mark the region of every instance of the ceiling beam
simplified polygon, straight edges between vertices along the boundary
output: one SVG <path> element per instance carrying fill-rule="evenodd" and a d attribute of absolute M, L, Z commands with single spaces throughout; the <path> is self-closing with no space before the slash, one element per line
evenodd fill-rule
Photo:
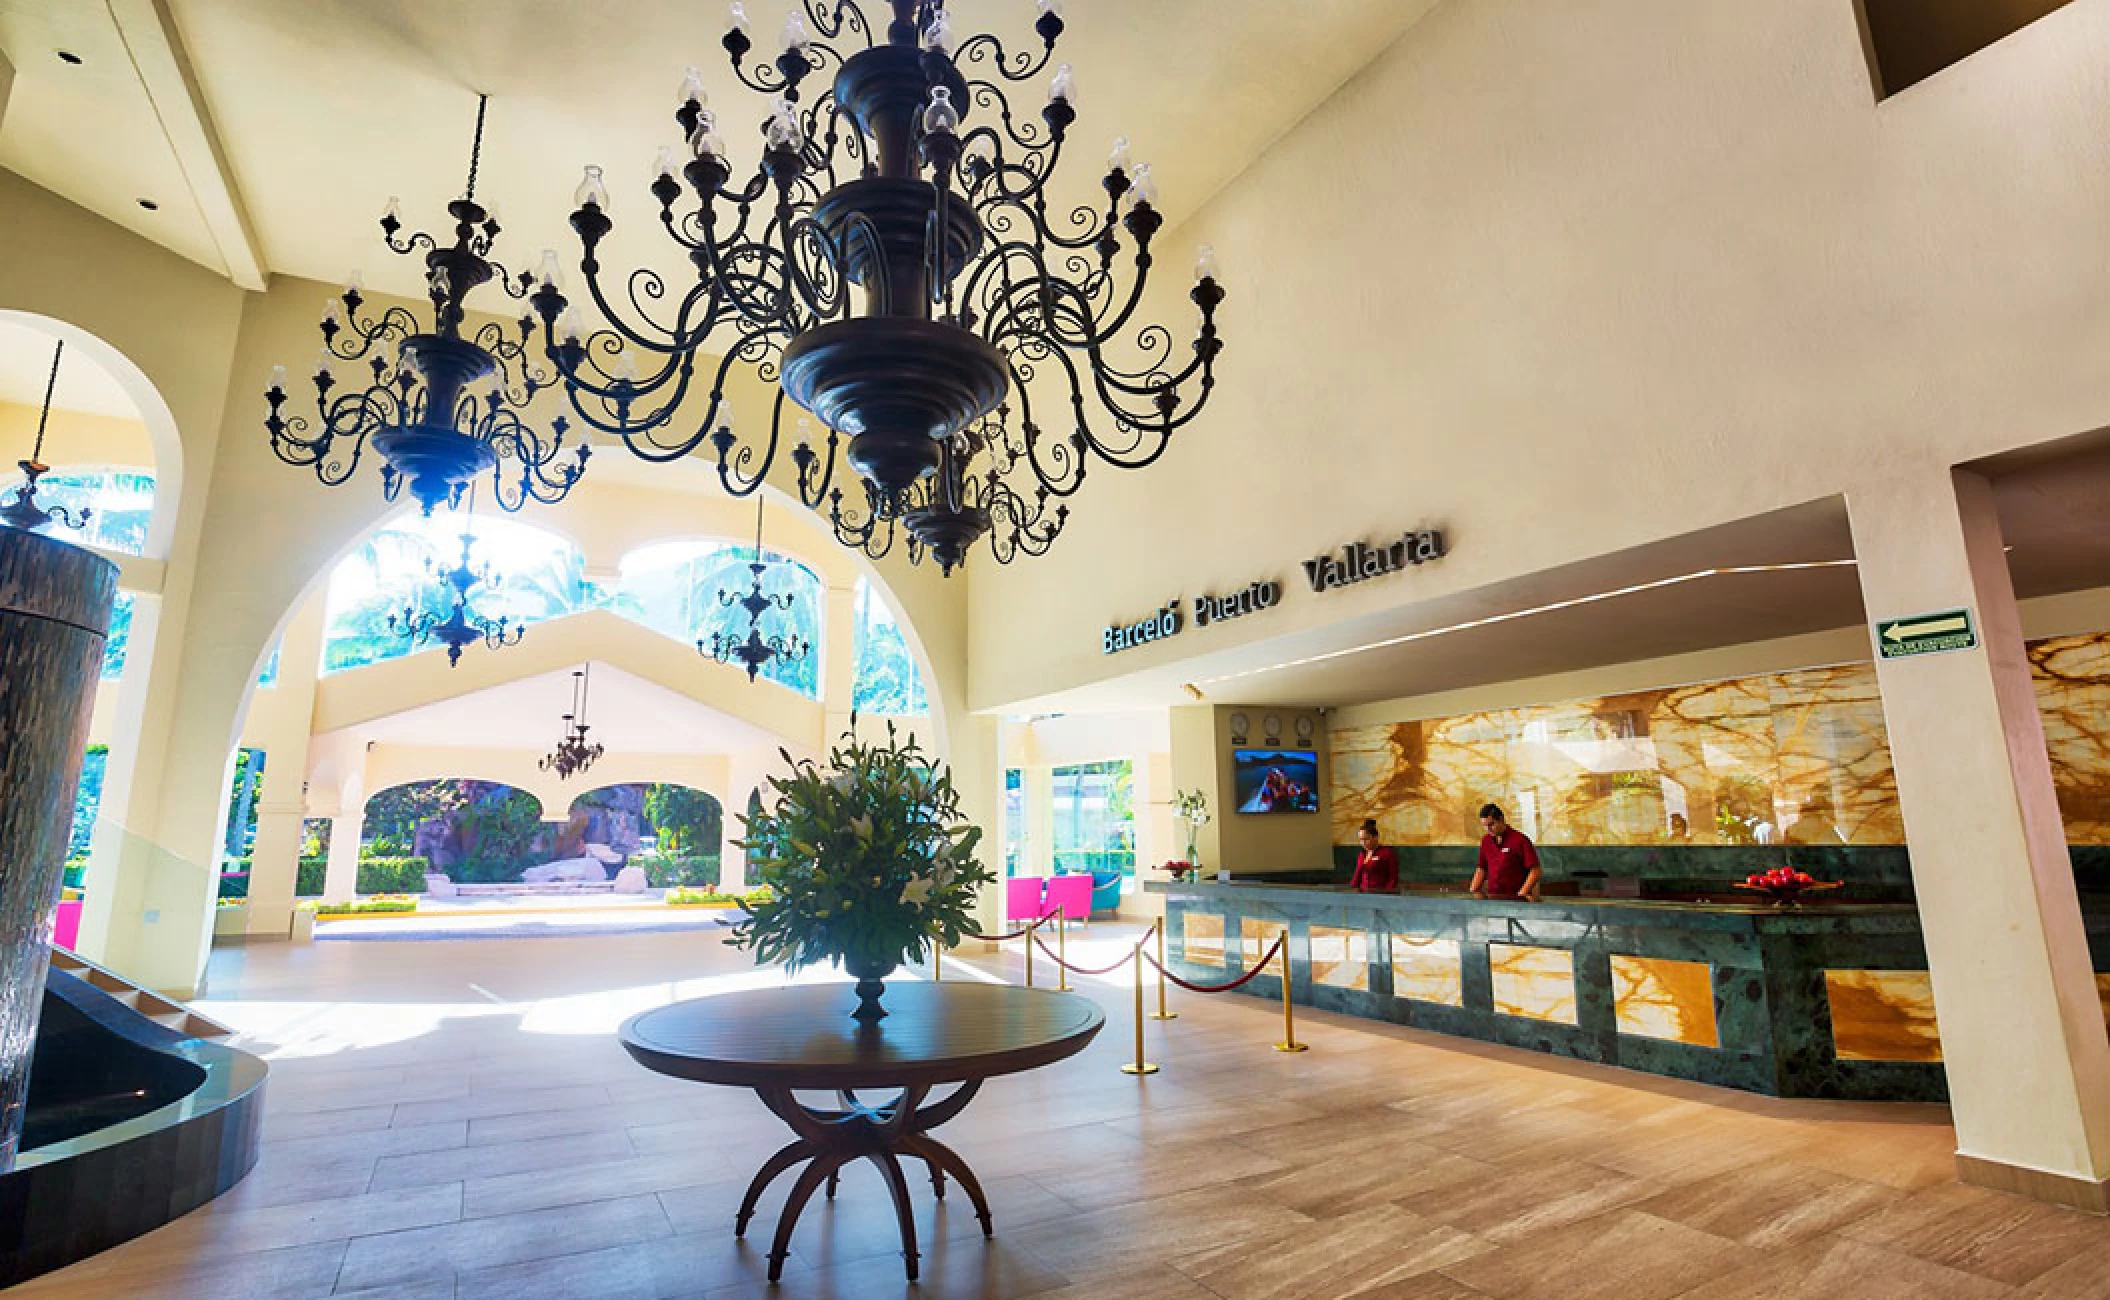
<path fill-rule="evenodd" d="M 179 31 L 165 0 L 107 0 L 110 14 L 152 104 L 161 127 L 232 282 L 245 289 L 261 291 L 266 287 L 267 271 L 235 179 Z"/>

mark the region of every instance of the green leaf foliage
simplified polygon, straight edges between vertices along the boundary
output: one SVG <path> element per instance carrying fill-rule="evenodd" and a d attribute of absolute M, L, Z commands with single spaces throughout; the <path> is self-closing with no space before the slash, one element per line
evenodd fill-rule
<path fill-rule="evenodd" d="M 890 723 L 883 743 L 867 743 L 847 730 L 823 766 L 783 755 L 791 774 L 770 779 L 774 800 L 743 818 L 748 877 L 771 891 L 732 932 L 731 943 L 754 952 L 757 963 L 783 963 L 794 969 L 846 957 L 882 965 L 912 962 L 925 954 L 933 940 L 951 946 L 977 930 L 971 912 L 976 894 L 995 879 L 976 855 L 981 829 L 964 820 L 948 769 L 909 737 L 904 743 Z"/>

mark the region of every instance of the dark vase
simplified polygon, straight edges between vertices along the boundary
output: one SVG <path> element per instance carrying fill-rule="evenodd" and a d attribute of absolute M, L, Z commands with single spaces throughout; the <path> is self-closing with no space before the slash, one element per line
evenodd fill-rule
<path fill-rule="evenodd" d="M 882 957 L 851 953 L 843 955 L 844 970 L 857 979 L 856 990 L 860 1000 L 857 1007 L 852 1013 L 853 1017 L 867 1024 L 873 1024 L 888 1014 L 879 1002 L 884 990 L 883 979 L 897 968 L 898 962 L 892 955 Z"/>

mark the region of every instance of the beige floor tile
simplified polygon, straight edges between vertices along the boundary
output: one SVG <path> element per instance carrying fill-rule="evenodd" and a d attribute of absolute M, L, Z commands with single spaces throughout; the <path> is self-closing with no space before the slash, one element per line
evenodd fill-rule
<path fill-rule="evenodd" d="M 1489 1244 L 1453 1227 L 1387 1206 L 1379 1206 L 1318 1223 L 1294 1227 L 1269 1236 L 1239 1241 L 1173 1260 L 1174 1266 L 1226 1300 L 1337 1300 L 1424 1274 L 1488 1250 Z"/>
<path fill-rule="evenodd" d="M 625 1130 L 617 1129 L 556 1137 L 546 1137 L 383 1157 L 374 1166 L 371 1190 L 377 1192 L 532 1171 L 557 1171 L 564 1174 L 584 1166 L 632 1158 L 636 1154 Z"/>
<path fill-rule="evenodd" d="M 1659 1190 L 1658 1185 L 1578 1161 L 1553 1161 L 1534 1168 L 1508 1171 L 1496 1176 L 1452 1182 L 1396 1200 L 1400 1208 L 1498 1243 L 1528 1237 L 1625 1205 L 1640 1203 Z"/>
<path fill-rule="evenodd" d="M 1504 1300 L 1667 1300 L 1707 1279 L 1760 1262 L 1758 1252 L 1660 1218 L 1620 1209 L 1521 1241 L 1506 1243 L 1442 1271 L 1449 1277 Z"/>
<path fill-rule="evenodd" d="M 2015 1286 L 2028 1282 L 2082 1251 L 2110 1243 L 2110 1220 L 1979 1188 L 1950 1185 L 1917 1191 L 1876 1214 L 1841 1227 L 1840 1235 Z"/>
<path fill-rule="evenodd" d="M 1780 1248 L 1832 1232 L 1904 1200 L 1904 1192 L 1856 1180 L 1827 1170 L 1796 1164 L 1761 1163 L 1684 1185 L 1637 1204 L 1636 1209 L 1758 1248 Z"/>
<path fill-rule="evenodd" d="M 237 1297 L 271 1297 L 275 1300 L 303 1300 L 330 1295 L 339 1273 L 346 1245 L 340 1241 L 238 1255 L 217 1255 L 199 1250 L 176 1257 L 148 1257 L 128 1247 L 122 1257 L 112 1251 L 6 1290 L 9 1300 L 221 1300 Z"/>
<path fill-rule="evenodd" d="M 1794 1248 L 1767 1252 L 1760 1263 L 1706 1281 L 1681 1294 L 1676 1300 L 1999 1300 L 2019 1293 L 2002 1284 L 1862 1243 L 1827 1237 L 1802 1242 Z M 2086 1293 L 2059 1293 L 2061 1300 L 2077 1300 Z"/>
<path fill-rule="evenodd" d="M 348 1246 L 338 1287 L 349 1290 L 442 1277 L 509 1264 L 551 1258 L 673 1235 L 665 1216 L 654 1197 L 640 1196 L 542 1211 L 465 1221 L 442 1226 L 356 1237 Z"/>

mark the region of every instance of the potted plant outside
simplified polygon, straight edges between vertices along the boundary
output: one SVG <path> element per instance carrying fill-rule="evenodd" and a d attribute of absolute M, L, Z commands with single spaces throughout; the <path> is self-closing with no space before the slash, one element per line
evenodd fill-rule
<path fill-rule="evenodd" d="M 771 778 L 773 804 L 742 820 L 749 878 L 764 889 L 743 899 L 749 913 L 732 931 L 731 944 L 752 951 L 758 963 L 782 962 L 792 969 L 836 960 L 858 980 L 856 1018 L 869 1024 L 886 1015 L 880 1004 L 884 978 L 899 965 L 920 959 L 934 942 L 950 947 L 976 930 L 971 910 L 978 892 L 995 878 L 976 856 L 981 830 L 965 820 L 947 768 L 889 725 L 884 742 L 865 742 L 855 734 L 853 723 L 822 765 L 783 754 L 790 775 Z"/>

